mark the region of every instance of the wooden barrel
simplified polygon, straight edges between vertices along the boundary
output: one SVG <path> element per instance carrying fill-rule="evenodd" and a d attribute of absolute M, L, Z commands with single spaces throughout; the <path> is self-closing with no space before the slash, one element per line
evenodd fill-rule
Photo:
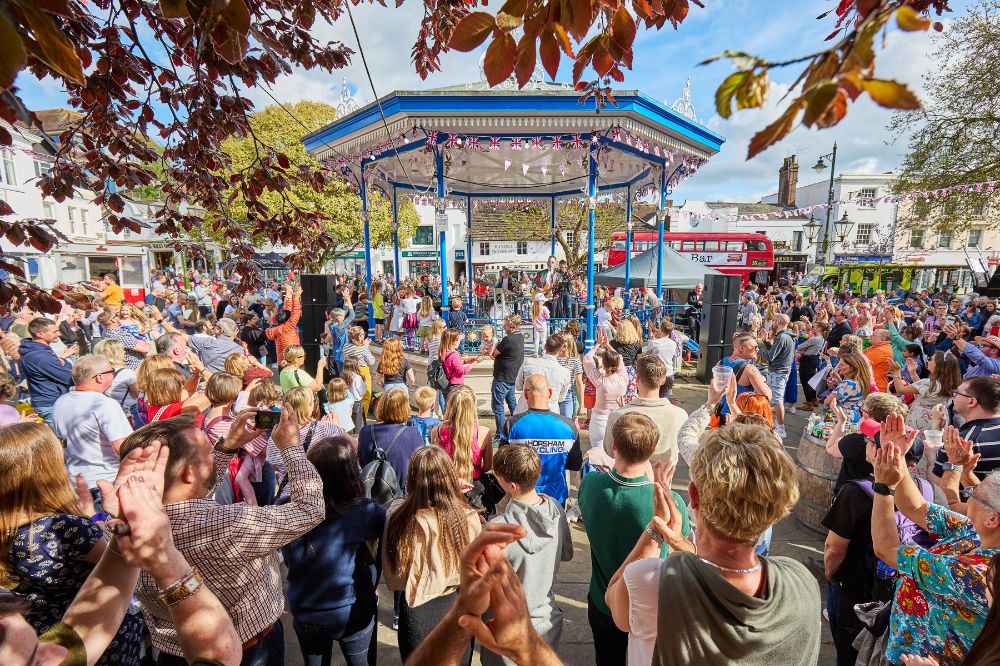
<path fill-rule="evenodd" d="M 820 524 L 832 504 L 834 484 L 840 469 L 842 461 L 830 455 L 825 449 L 824 442 L 810 434 L 803 432 L 796 455 L 797 473 L 800 497 L 794 509 L 795 516 L 805 526 L 815 531 L 825 534 L 828 530 Z"/>

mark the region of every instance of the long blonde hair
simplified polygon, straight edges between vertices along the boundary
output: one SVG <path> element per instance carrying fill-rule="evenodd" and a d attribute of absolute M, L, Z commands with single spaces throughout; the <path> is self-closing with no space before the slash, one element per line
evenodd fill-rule
<path fill-rule="evenodd" d="M 0 550 L 4 555 L 0 560 L 0 586 L 11 588 L 18 584 L 18 578 L 10 567 L 8 559 L 18 528 L 33 518 L 57 514 L 84 515 L 66 472 L 62 448 L 53 431 L 47 425 L 36 423 L 17 423 L 0 428 Z"/>
<path fill-rule="evenodd" d="M 471 481 L 474 464 L 472 458 L 472 442 L 478 417 L 475 393 L 469 386 L 461 385 L 452 391 L 446 402 L 442 427 L 447 426 L 450 432 L 453 448 L 452 458 L 459 478 Z M 434 445 L 440 445 L 440 430 L 435 428 L 433 441 Z"/>
<path fill-rule="evenodd" d="M 419 312 L 419 316 L 423 318 L 430 316 L 433 311 L 433 299 L 429 296 L 424 296 L 421 301 Z"/>
<path fill-rule="evenodd" d="M 845 379 L 851 379 L 857 384 L 862 391 L 863 395 L 867 397 L 871 391 L 872 376 L 868 360 L 862 353 L 848 353 L 840 355 L 839 360 L 849 367 L 853 373 L 853 377 L 845 377 Z"/>
<path fill-rule="evenodd" d="M 174 362 L 168 355 L 162 354 L 155 354 L 146 357 L 140 364 L 136 371 L 136 381 L 137 389 L 143 393 L 148 393 L 149 389 L 149 381 L 154 371 L 163 369 L 174 368 Z"/>

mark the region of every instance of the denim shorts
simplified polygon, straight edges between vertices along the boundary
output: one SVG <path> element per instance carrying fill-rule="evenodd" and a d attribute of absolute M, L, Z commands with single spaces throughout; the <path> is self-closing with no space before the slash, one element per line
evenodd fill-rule
<path fill-rule="evenodd" d="M 767 382 L 772 394 L 770 404 L 774 405 L 783 404 L 786 385 L 789 379 L 789 371 L 784 372 L 769 372 L 767 378 Z"/>

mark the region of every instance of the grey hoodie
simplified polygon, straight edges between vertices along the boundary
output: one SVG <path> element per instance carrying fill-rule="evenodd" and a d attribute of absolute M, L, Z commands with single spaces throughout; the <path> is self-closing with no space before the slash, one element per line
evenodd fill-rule
<path fill-rule="evenodd" d="M 493 523 L 508 523 L 520 525 L 527 530 L 527 535 L 506 547 L 505 554 L 521 581 L 525 591 L 533 626 L 553 647 L 557 647 L 561 635 L 563 614 L 555 602 L 552 587 L 561 561 L 570 561 L 573 556 L 573 545 L 569 527 L 564 511 L 558 502 L 546 495 L 540 494 L 542 501 L 538 504 L 530 505 L 512 499 L 503 512 L 489 521 Z M 482 649 L 481 659 L 483 666 L 494 666 L 514 663 Z"/>

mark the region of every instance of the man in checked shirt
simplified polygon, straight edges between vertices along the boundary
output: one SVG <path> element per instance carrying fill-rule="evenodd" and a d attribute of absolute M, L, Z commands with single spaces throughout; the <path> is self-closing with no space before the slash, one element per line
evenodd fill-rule
<path fill-rule="evenodd" d="M 277 550 L 319 524 L 325 516 L 321 479 L 299 443 L 299 425 L 293 409 L 285 405 L 271 436 L 285 463 L 290 487 L 290 501 L 284 505 L 252 507 L 244 503 L 221 505 L 214 500 L 214 491 L 236 450 L 261 433 L 252 427 L 255 410 L 245 410 L 236 419 L 226 437 L 210 443 L 192 416 L 179 416 L 142 427 L 123 441 L 120 456 L 158 440 L 170 450 L 163 499 L 176 546 L 229 612 L 243 648 L 242 666 L 281 666 L 284 662 L 284 637 L 280 618 L 284 602 Z M 159 599 L 160 592 L 149 574 L 142 572 L 136 591 L 155 645 L 160 651 L 158 666 L 186 665 L 168 609 Z"/>

